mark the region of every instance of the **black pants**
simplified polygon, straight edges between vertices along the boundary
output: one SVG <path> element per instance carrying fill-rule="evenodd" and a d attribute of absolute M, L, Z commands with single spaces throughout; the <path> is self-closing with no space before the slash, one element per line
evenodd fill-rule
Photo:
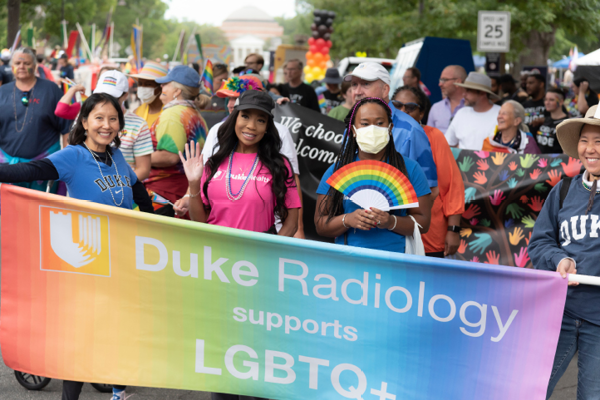
<path fill-rule="evenodd" d="M 239 395 L 227 394 L 215 393 L 211 393 L 211 400 L 269 400 L 257 397 L 243 396 Z"/>
<path fill-rule="evenodd" d="M 442 252 L 434 252 L 426 253 L 427 258 L 428 257 L 441 258 L 445 258 L 444 255 L 444 251 L 440 251 Z"/>
<path fill-rule="evenodd" d="M 63 380 L 62 400 L 78 400 L 84 383 L 80 382 L 71 381 Z"/>

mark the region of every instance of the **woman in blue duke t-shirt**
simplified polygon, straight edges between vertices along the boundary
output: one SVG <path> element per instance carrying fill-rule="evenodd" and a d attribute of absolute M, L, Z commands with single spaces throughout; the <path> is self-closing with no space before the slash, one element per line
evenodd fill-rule
<path fill-rule="evenodd" d="M 401 155 L 396 151 L 392 135 L 392 113 L 386 102 L 378 98 L 365 98 L 358 102 L 349 113 L 350 118 L 347 122 L 347 129 L 340 153 L 335 164 L 328 169 L 322 178 L 317 190 L 318 198 L 315 213 L 315 223 L 318 235 L 335 238 L 335 242 L 339 244 L 405 253 L 405 236 L 412 236 L 414 232 L 414 222 L 407 214 L 411 216 L 422 226 L 421 233 L 427 232 L 430 223 L 432 202 L 427 178 L 418 163 Z M 330 176 L 340 168 L 357 160 L 374 160 L 386 162 L 399 170 L 409 179 L 415 190 L 420 206 L 407 210 L 395 210 L 390 213 L 375 209 L 364 210 L 326 183 Z"/>
<path fill-rule="evenodd" d="M 116 99 L 106 94 L 93 94 L 83 103 L 77 124 L 69 136 L 69 146 L 40 160 L 11 165 L 0 165 L 0 182 L 13 183 L 40 180 L 60 180 L 65 182 L 71 197 L 107 205 L 130 209 L 134 201 L 139 206 L 141 211 L 153 212 L 152 204 L 142 183 L 138 181 L 136 175 L 124 158 L 118 147 L 120 143 L 118 132 L 124 128 L 124 118 L 122 110 Z M 77 400 L 83 386 L 83 382 L 63 381 L 63 400 Z"/>
<path fill-rule="evenodd" d="M 600 193 L 600 112 L 597 105 L 589 109 L 584 118 L 576 118 L 565 120 L 556 127 L 557 138 L 565 154 L 573 158 L 569 164 L 579 159 L 585 170 L 582 174 L 560 181 L 550 192 L 536 221 L 528 249 L 534 268 L 559 272 L 564 279 L 569 274 L 579 274 L 600 277 L 599 250 L 600 202 L 594 200 Z M 600 398 L 600 287 L 569 282 L 559 338 L 547 392 L 547 399 L 551 396 L 554 389 L 573 357 L 578 352 L 578 377 L 577 400 L 596 400 Z"/>

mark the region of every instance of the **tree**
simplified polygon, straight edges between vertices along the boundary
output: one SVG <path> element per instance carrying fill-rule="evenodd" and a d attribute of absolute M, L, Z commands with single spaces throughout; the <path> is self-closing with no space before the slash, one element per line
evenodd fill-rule
<path fill-rule="evenodd" d="M 336 58 L 350 55 L 357 51 L 365 51 L 372 56 L 395 56 L 402 44 L 424 36 L 435 36 L 470 40 L 474 50 L 476 46 L 477 14 L 479 10 L 511 11 L 511 51 L 506 57 L 519 65 L 545 65 L 559 30 L 566 36 L 574 35 L 581 41 L 597 41 L 597 37 L 600 32 L 600 0 L 577 1 L 573 0 L 413 0 L 372 0 L 368 2 L 356 0 L 341 1 L 337 0 L 302 0 L 309 7 L 331 10 L 337 12 L 332 39 L 334 45 L 331 51 Z"/>

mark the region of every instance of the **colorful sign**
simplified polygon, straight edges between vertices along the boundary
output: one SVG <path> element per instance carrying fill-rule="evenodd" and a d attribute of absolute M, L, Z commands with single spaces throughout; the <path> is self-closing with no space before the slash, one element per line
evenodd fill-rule
<path fill-rule="evenodd" d="M 80 381 L 233 393 L 271 398 L 300 399 L 544 399 L 560 328 L 568 283 L 556 273 L 403 255 L 249 232 L 140 213 L 48 194 L 2 184 L 2 291 L 0 339 L 4 361 L 9 368 L 43 376 Z"/>
<path fill-rule="evenodd" d="M 580 161 L 564 155 L 524 155 L 453 149 L 465 186 L 465 211 L 462 216 L 461 227 L 461 242 L 456 257 L 459 259 L 520 267 L 533 268 L 527 250 L 535 223 L 550 190 L 565 176 L 574 177 L 580 173 L 582 166 Z"/>

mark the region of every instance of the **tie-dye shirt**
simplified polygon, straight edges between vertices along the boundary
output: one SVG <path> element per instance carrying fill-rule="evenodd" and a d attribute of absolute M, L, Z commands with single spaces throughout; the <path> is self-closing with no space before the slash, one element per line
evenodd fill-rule
<path fill-rule="evenodd" d="M 203 147 L 207 131 L 207 126 L 199 111 L 195 106 L 193 101 L 185 100 L 174 100 L 166 105 L 158 118 L 150 129 L 154 151 L 164 150 L 176 154 L 180 151 L 184 151 L 185 144 L 193 140 L 199 143 Z M 164 168 L 152 168 L 149 177 L 145 182 L 146 187 L 171 201 L 176 201 L 184 195 L 187 189 L 187 181 L 180 161 L 176 165 Z"/>

